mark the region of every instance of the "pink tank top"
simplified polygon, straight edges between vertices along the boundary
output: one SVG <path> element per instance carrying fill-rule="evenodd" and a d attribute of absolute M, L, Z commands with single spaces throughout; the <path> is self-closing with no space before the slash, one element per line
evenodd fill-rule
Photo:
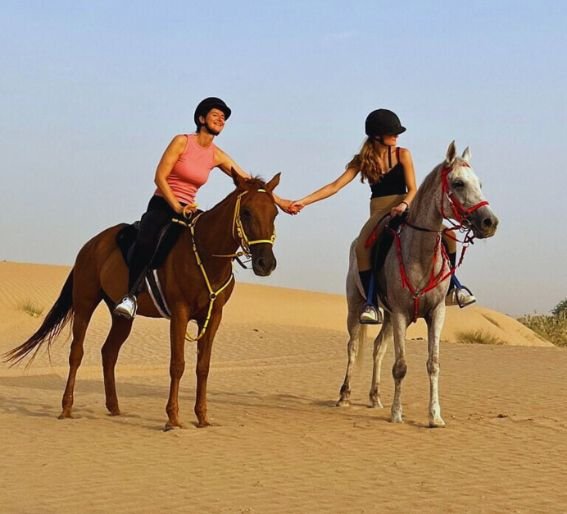
<path fill-rule="evenodd" d="M 197 143 L 197 134 L 187 135 L 187 141 L 186 148 L 177 161 L 167 179 L 168 184 L 171 188 L 174 195 L 181 203 L 188 204 L 195 203 L 196 194 L 199 188 L 207 182 L 210 173 L 214 166 L 214 158 L 215 146 L 212 142 L 208 147 L 203 147 Z M 156 188 L 155 195 L 159 196 L 163 196 L 160 190 Z"/>

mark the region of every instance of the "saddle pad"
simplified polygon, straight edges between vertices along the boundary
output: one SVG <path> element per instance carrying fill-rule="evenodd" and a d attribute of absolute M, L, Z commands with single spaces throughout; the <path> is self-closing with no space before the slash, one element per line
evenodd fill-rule
<path fill-rule="evenodd" d="M 171 319 L 171 312 L 168 305 L 162 290 L 158 275 L 156 270 L 148 270 L 145 279 L 145 284 L 148 292 L 156 308 L 162 317 L 167 319 Z"/>

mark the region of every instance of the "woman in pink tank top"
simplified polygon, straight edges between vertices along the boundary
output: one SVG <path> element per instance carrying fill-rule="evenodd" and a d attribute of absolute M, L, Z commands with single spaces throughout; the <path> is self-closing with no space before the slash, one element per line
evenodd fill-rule
<path fill-rule="evenodd" d="M 206 183 L 213 168 L 218 167 L 230 177 L 232 168 L 243 178 L 252 178 L 233 159 L 213 143 L 214 138 L 220 134 L 231 113 L 231 109 L 219 98 L 209 97 L 199 103 L 194 113 L 196 133 L 188 135 L 178 135 L 173 138 L 162 156 L 155 173 L 156 190 L 148 205 L 146 213 L 142 216 L 129 273 L 129 292 L 114 309 L 114 313 L 129 319 L 134 318 L 137 307 L 137 296 L 145 274 L 155 251 L 161 229 L 168 224 L 175 214 L 188 216 L 196 210 L 196 195 L 200 187 Z M 282 199 L 274 195 L 277 205 L 288 213 L 291 201 Z"/>

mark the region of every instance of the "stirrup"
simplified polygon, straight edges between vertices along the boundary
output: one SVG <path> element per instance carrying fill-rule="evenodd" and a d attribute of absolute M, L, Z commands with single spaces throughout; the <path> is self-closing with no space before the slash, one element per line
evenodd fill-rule
<path fill-rule="evenodd" d="M 364 308 L 359 317 L 359 323 L 364 324 L 375 325 L 383 323 L 383 311 L 380 307 L 376 307 L 373 305 L 367 304 Z"/>
<path fill-rule="evenodd" d="M 122 299 L 120 303 L 115 306 L 113 313 L 117 315 L 126 319 L 131 320 L 135 317 L 137 310 L 137 302 L 136 297 L 131 295 L 127 295 Z"/>
<path fill-rule="evenodd" d="M 457 305 L 461 308 L 474 304 L 477 301 L 475 296 L 472 294 L 471 290 L 464 286 L 460 286 L 452 289 L 448 294 L 446 298 L 446 305 L 449 306 Z"/>

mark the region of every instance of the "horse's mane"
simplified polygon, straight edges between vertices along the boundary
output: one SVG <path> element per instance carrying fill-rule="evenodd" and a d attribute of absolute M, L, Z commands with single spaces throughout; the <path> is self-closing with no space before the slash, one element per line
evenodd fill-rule
<path fill-rule="evenodd" d="M 245 190 L 255 190 L 265 188 L 266 184 L 265 180 L 259 176 L 254 176 L 249 179 L 244 179 Z M 216 204 L 205 212 L 210 213 L 224 206 L 228 203 L 232 201 L 237 194 L 243 190 L 237 187 L 230 193 Z"/>
<path fill-rule="evenodd" d="M 265 187 L 266 183 L 264 179 L 258 175 L 257 176 L 253 176 L 245 181 L 246 185 L 248 185 L 252 188 L 261 188 Z"/>
<path fill-rule="evenodd" d="M 427 175 L 418 188 L 416 196 L 414 200 L 420 201 L 423 195 L 430 191 L 433 188 L 436 181 L 439 180 L 441 173 L 441 169 L 446 165 L 446 161 L 442 161 L 442 162 L 435 166 L 431 172 Z M 455 157 L 451 167 L 454 168 L 459 165 L 468 165 L 466 161 L 460 157 Z"/>
<path fill-rule="evenodd" d="M 418 188 L 414 202 L 417 200 L 419 202 L 424 194 L 428 194 L 426 192 L 430 191 L 434 186 L 435 181 L 437 181 L 439 177 L 440 169 L 443 166 L 444 162 L 442 162 L 434 167 L 432 171 L 427 175 Z"/>

